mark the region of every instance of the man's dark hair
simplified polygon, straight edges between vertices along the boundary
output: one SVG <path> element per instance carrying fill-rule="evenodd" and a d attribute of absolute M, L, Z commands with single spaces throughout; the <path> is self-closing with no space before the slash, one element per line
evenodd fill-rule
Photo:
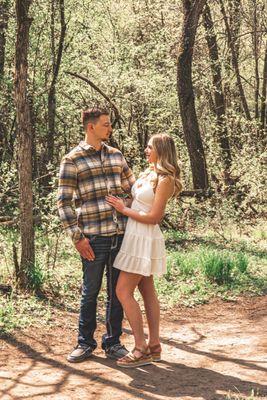
<path fill-rule="evenodd" d="M 107 109 L 103 108 L 93 107 L 95 108 L 90 108 L 86 110 L 82 111 L 82 123 L 85 130 L 87 129 L 87 126 L 89 122 L 94 123 L 103 115 L 109 115 L 109 111 Z"/>

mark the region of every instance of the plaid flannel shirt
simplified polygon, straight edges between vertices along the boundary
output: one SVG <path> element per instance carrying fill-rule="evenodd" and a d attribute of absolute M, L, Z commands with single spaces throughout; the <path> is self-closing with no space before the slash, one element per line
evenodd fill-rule
<path fill-rule="evenodd" d="M 97 235 L 108 236 L 124 232 L 127 220 L 125 216 L 116 212 L 105 200 L 105 196 L 112 194 L 116 196 L 131 192 L 131 188 L 135 180 L 131 170 L 128 166 L 125 159 L 120 151 L 103 143 L 101 148 L 101 152 L 97 152 L 94 148 L 83 141 L 65 156 L 62 161 L 60 166 L 58 196 L 58 205 L 59 215 L 65 229 L 75 243 L 86 235 Z"/>

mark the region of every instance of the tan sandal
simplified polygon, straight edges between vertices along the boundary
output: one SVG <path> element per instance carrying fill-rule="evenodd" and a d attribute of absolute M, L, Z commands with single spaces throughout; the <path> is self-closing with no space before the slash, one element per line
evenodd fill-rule
<path fill-rule="evenodd" d="M 152 358 L 153 362 L 157 362 L 161 361 L 161 353 L 162 349 L 160 344 L 156 344 L 158 345 L 150 346 L 149 347 L 149 351 Z"/>
<path fill-rule="evenodd" d="M 127 368 L 131 368 L 143 366 L 151 364 L 153 361 L 151 354 L 147 352 L 148 348 L 144 350 L 140 349 L 139 349 L 135 347 L 133 350 L 123 357 L 118 360 L 117 361 L 117 365 L 120 367 Z M 133 354 L 135 350 L 139 351 L 142 355 L 138 357 Z"/>

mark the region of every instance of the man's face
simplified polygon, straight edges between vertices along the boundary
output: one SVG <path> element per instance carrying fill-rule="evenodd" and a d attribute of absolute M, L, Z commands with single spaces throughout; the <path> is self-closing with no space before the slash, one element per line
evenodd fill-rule
<path fill-rule="evenodd" d="M 110 118 L 108 115 L 101 115 L 96 122 L 97 123 L 91 124 L 91 125 L 95 138 L 102 141 L 107 141 L 109 138 L 112 132 L 112 128 Z"/>

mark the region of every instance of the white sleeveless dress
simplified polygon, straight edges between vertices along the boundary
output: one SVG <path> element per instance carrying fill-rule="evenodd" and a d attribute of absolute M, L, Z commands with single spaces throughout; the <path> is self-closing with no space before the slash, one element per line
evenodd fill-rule
<path fill-rule="evenodd" d="M 158 225 L 147 224 L 136 221 L 129 217 L 127 223 L 124 238 L 119 252 L 113 264 L 115 268 L 128 272 L 139 274 L 144 276 L 157 275 L 163 275 L 166 271 L 166 258 L 165 243 L 163 235 Z M 131 208 L 142 213 L 147 213 L 151 210 L 155 194 L 154 193 L 152 185 L 149 179 L 140 177 L 135 183 L 132 188 L 132 192 L 133 200 Z"/>

